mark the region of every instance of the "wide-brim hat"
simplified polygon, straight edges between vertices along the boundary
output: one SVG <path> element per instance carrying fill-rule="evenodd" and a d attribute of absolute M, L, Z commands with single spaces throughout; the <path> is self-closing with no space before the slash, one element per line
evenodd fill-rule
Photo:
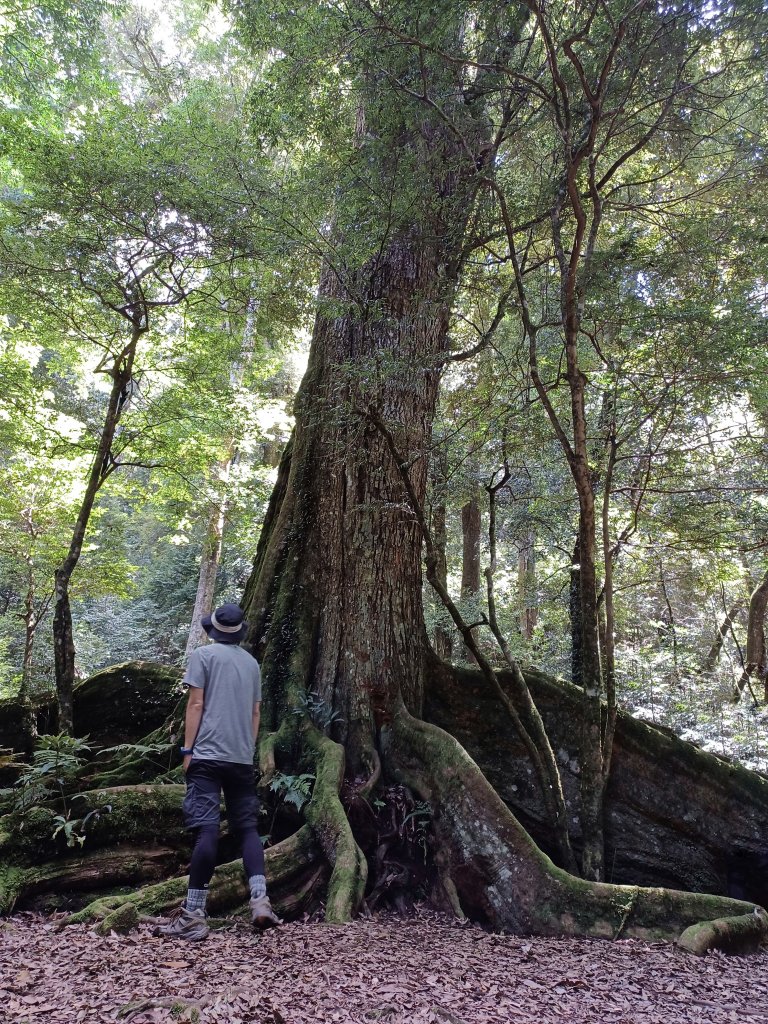
<path fill-rule="evenodd" d="M 247 635 L 248 629 L 247 625 L 243 620 L 245 615 L 239 605 L 232 603 L 225 603 L 214 611 L 211 615 L 201 617 L 201 625 L 209 637 L 221 643 L 241 643 Z"/>

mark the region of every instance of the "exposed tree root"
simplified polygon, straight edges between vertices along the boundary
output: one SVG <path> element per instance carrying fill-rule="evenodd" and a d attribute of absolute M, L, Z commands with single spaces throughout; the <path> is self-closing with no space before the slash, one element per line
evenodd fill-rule
<path fill-rule="evenodd" d="M 268 786 L 274 776 L 276 769 L 276 751 L 279 741 L 279 736 L 278 732 L 270 732 L 261 739 L 259 746 L 259 764 L 261 775 L 261 786 Z"/>
<path fill-rule="evenodd" d="M 198 1015 L 203 1008 L 214 1001 L 215 996 L 210 995 L 195 999 L 177 996 L 155 997 L 135 1000 L 120 1007 L 117 1013 L 117 1018 L 127 1020 L 135 1014 L 141 1013 L 154 1009 L 168 1008 L 177 1017 L 182 1013 L 186 1015 L 192 1011 L 196 1011 Z"/>
<path fill-rule="evenodd" d="M 304 740 L 314 760 L 316 777 L 312 797 L 305 811 L 305 817 L 332 868 L 328 889 L 325 914 L 327 922 L 338 923 L 350 920 L 360 907 L 367 878 L 367 862 L 354 837 L 345 811 L 339 798 L 344 776 L 345 761 L 344 748 L 319 732 L 315 727 L 307 724 L 304 729 Z"/>
<path fill-rule="evenodd" d="M 690 926 L 678 938 L 677 945 L 681 948 L 698 955 L 703 955 L 711 949 L 722 949 L 731 952 L 741 952 L 755 947 L 765 940 L 768 930 L 768 915 L 761 909 L 755 908 L 752 914 L 712 920 Z"/>
<path fill-rule="evenodd" d="M 727 894 L 768 907 L 768 779 L 699 749 L 668 732 L 622 712 L 618 715 L 610 782 L 606 796 L 606 862 L 611 882 Z M 427 682 L 424 718 L 451 733 L 476 761 L 492 786 L 541 847 L 550 852 L 555 843 L 525 749 L 507 722 L 504 711 L 478 671 L 449 665 L 427 658 Z M 577 739 L 582 703 L 578 687 L 528 669 L 526 677 L 559 758 L 575 846 L 580 846 L 579 810 L 580 804 Z"/>
<path fill-rule="evenodd" d="M 457 741 L 437 727 L 413 718 L 401 705 L 390 726 L 382 730 L 382 747 L 388 769 L 434 807 L 437 841 L 445 845 L 450 864 L 446 867 L 462 906 L 471 916 L 483 918 L 494 927 L 522 934 L 562 934 L 615 938 L 618 934 L 648 940 L 676 940 L 688 926 L 723 917 L 753 915 L 754 905 L 722 897 L 664 889 L 646 889 L 583 881 L 559 869 L 535 845 Z M 768 917 L 752 927 L 755 941 L 768 933 Z"/>
<path fill-rule="evenodd" d="M 266 851 L 265 857 L 267 878 L 272 901 L 281 916 L 295 917 L 307 907 L 326 877 L 321 852 L 309 827 L 305 826 L 292 836 Z M 137 911 L 138 919 L 151 918 L 165 914 L 176 907 L 186 895 L 189 876 L 182 876 L 154 885 L 143 887 L 128 895 L 101 898 L 91 903 L 81 911 L 69 916 L 64 923 L 69 924 L 101 920 L 127 904 L 132 904 Z M 245 904 L 250 896 L 240 859 L 217 867 L 211 882 L 208 900 L 208 909 L 215 914 L 229 911 Z"/>

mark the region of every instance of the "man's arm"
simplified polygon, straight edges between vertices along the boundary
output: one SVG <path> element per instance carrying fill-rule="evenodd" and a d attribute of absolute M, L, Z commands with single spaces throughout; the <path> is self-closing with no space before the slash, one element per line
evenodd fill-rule
<path fill-rule="evenodd" d="M 252 729 L 255 744 L 257 742 L 260 723 L 260 702 L 258 702 L 253 706 L 252 725 Z"/>
<path fill-rule="evenodd" d="M 189 750 L 193 747 L 199 729 L 204 707 L 204 688 L 190 686 L 189 691 L 185 717 L 184 747 Z M 191 755 L 185 755 L 183 761 L 183 768 L 186 773 L 191 759 Z"/>

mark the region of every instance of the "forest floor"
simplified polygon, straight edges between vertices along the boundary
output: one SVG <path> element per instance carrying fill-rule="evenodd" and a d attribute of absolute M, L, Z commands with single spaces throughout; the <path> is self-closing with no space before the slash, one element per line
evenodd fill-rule
<path fill-rule="evenodd" d="M 667 945 L 568 939 L 535 939 L 493 934 L 426 909 L 418 909 L 411 918 L 384 913 L 343 926 L 328 926 L 315 921 L 297 922 L 257 936 L 241 925 L 212 932 L 205 942 L 194 944 L 152 937 L 149 925 L 134 933 L 101 938 L 82 925 L 61 929 L 44 917 L 23 913 L 0 924 L 0 1021 L 21 1024 L 98 1024 L 115 1021 L 139 1024 L 300 1024 L 307 1022 L 407 1024 L 554 1024 L 687 1024 L 691 1022 L 755 1024 L 768 1023 L 768 950 L 748 957 L 730 957 L 717 953 L 698 958 Z"/>

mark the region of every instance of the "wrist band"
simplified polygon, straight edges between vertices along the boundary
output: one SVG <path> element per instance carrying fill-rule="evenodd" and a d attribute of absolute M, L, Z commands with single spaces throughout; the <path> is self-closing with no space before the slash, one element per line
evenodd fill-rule
<path fill-rule="evenodd" d="M 180 751 L 183 756 L 187 756 L 192 754 L 194 748 L 187 748 L 182 746 L 181 748 L 180 746 Z"/>

